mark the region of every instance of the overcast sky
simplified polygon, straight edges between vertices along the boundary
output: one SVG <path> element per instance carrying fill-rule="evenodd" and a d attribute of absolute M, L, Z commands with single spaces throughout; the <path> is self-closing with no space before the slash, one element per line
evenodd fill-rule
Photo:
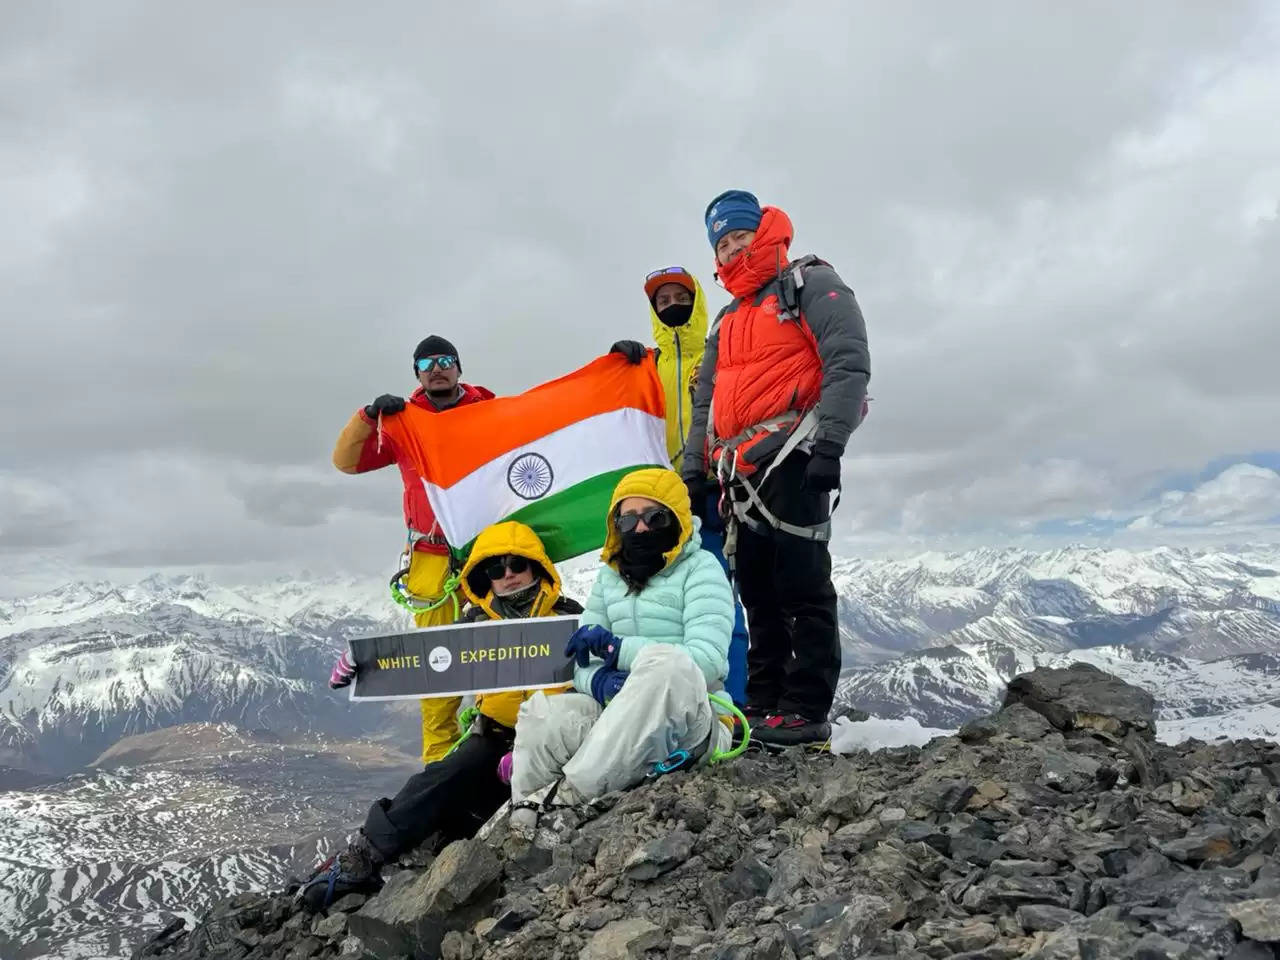
<path fill-rule="evenodd" d="M 789 211 L 797 227 L 793 252 L 822 254 L 856 290 L 869 325 L 874 411 L 848 448 L 838 550 L 846 554 L 1004 542 L 1280 539 L 1280 123 L 1280 21 L 1275 3 L 1207 3 L 499 3 L 68 4 L 21 0 L 0 5 L 0 555 L 7 585 L 88 570 L 142 574 L 162 566 L 387 572 L 402 540 L 398 475 L 343 477 L 328 462 L 334 437 L 355 408 L 383 392 L 409 392 L 412 345 L 434 331 L 459 345 L 466 380 L 514 393 L 581 365 L 620 337 L 649 338 L 643 274 L 674 262 L 698 272 L 720 306 L 701 214 L 713 194 L 737 186 Z"/>

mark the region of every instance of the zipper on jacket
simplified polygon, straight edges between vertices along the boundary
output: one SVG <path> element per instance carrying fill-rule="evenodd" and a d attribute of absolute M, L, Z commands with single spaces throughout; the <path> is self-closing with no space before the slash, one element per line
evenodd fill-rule
<path fill-rule="evenodd" d="M 680 443 L 680 453 L 682 453 L 685 445 L 686 439 L 683 421 L 683 402 L 684 382 L 682 368 L 682 352 L 678 330 L 674 338 L 677 358 L 676 380 L 677 388 L 676 396 L 677 404 L 678 435 Z"/>

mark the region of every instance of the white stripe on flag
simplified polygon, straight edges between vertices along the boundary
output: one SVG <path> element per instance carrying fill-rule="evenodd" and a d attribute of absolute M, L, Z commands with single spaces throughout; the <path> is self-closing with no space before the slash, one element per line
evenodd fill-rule
<path fill-rule="evenodd" d="M 553 432 L 529 444 L 512 449 L 477 468 L 447 489 L 423 480 L 431 506 L 448 542 L 457 548 L 469 542 L 486 527 L 520 509 L 600 474 L 645 464 L 668 464 L 664 420 L 635 408 L 627 407 L 589 417 Z"/>

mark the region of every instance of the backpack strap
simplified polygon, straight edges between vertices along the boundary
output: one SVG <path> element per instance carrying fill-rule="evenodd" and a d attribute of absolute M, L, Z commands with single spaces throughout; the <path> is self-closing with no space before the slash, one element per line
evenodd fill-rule
<path fill-rule="evenodd" d="M 778 280 L 780 288 L 779 302 L 784 311 L 793 319 L 800 319 L 800 291 L 804 285 L 804 272 L 814 266 L 831 266 L 828 262 L 814 255 L 810 254 L 791 261 L 783 270 Z"/>

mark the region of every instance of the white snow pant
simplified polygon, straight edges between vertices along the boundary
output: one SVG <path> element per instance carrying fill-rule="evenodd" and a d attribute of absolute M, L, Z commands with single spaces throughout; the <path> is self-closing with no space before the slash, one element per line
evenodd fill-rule
<path fill-rule="evenodd" d="M 715 750 L 726 750 L 732 738 L 729 729 L 715 718 L 702 672 L 683 649 L 667 644 L 654 644 L 641 649 L 620 692 L 603 708 L 590 696 L 574 692 L 550 696 L 540 691 L 521 705 L 516 726 L 511 784 L 513 800 L 519 801 L 561 777 L 584 800 L 639 784 L 654 765 L 678 749 L 691 750 L 703 743 L 714 723 L 714 738 L 702 762 Z"/>

